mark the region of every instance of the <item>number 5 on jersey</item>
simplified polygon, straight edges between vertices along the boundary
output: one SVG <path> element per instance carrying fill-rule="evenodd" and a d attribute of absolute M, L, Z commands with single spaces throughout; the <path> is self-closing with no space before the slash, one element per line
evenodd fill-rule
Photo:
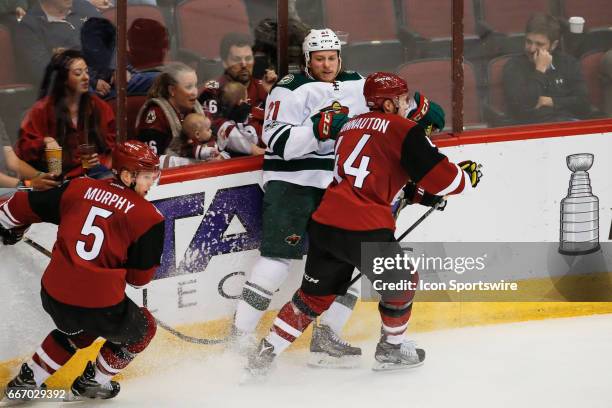
<path fill-rule="evenodd" d="M 81 240 L 77 241 L 76 246 L 76 251 L 79 256 L 86 261 L 90 261 L 96 258 L 99 254 L 105 237 L 104 232 L 100 227 L 94 224 L 96 217 L 109 218 L 114 212 L 101 208 L 93 206 L 91 209 L 81 230 L 81 234 L 85 236 L 94 235 L 94 242 L 89 250 L 86 249 L 86 243 Z"/>
<path fill-rule="evenodd" d="M 355 180 L 353 184 L 355 188 L 362 188 L 366 178 L 371 172 L 367 170 L 370 160 L 370 156 L 362 156 L 358 167 L 353 166 L 372 135 L 364 134 L 360 139 L 355 147 L 349 155 L 343 162 L 342 167 L 344 174 L 354 176 Z M 336 141 L 335 152 L 334 179 L 339 183 L 343 180 L 338 171 L 339 163 L 343 160 L 340 156 L 340 146 L 344 137 L 343 135 Z"/>

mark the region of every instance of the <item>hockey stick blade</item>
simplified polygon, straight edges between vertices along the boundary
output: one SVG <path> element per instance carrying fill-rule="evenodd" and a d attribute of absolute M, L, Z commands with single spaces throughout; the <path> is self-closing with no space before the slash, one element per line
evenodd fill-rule
<path fill-rule="evenodd" d="M 197 344 L 209 345 L 222 344 L 227 342 L 230 338 L 208 339 L 195 337 L 184 334 L 175 329 L 163 322 L 156 318 L 155 319 L 156 323 L 161 327 L 176 337 L 184 341 Z"/>
<path fill-rule="evenodd" d="M 155 317 L 154 318 L 158 325 L 176 337 L 184 341 L 196 344 L 213 345 L 225 343 L 229 341 L 229 337 L 222 338 L 216 339 L 212 339 L 200 338 L 184 334 L 173 328 L 164 322 Z M 143 298 L 143 306 L 147 308 L 148 298 L 148 291 L 146 288 L 142 290 Z"/>

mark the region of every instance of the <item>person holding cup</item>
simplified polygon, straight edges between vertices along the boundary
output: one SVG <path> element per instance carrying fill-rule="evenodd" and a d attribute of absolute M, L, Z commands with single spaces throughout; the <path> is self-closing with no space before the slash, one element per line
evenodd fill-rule
<path fill-rule="evenodd" d="M 560 51 L 561 24 L 554 16 L 536 13 L 527 21 L 524 49 L 524 53 L 510 59 L 503 69 L 503 83 L 507 114 L 517 123 L 534 123 L 568 121 L 587 118 L 590 111 L 586 86 L 579 64 L 575 58 Z"/>
<path fill-rule="evenodd" d="M 75 50 L 66 50 L 54 56 L 47 67 L 40 93 L 39 99 L 30 110 L 22 122 L 16 148 L 17 156 L 37 169 L 70 178 L 85 174 L 90 168 L 103 166 L 110 168 L 110 154 L 115 142 L 116 132 L 114 115 L 111 106 L 95 95 L 89 93 L 89 78 L 87 65 L 80 52 Z"/>

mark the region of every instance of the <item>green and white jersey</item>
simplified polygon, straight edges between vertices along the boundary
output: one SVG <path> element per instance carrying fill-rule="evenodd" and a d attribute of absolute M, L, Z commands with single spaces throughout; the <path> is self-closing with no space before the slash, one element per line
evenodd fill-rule
<path fill-rule="evenodd" d="M 322 110 L 330 110 L 343 111 L 352 117 L 369 111 L 363 95 L 364 78 L 356 72 L 344 71 L 331 83 L 316 81 L 303 74 L 289 74 L 279 81 L 268 96 L 266 102 L 263 139 L 267 146 L 263 168 L 263 181 L 264 185 L 271 180 L 281 180 L 299 185 L 326 188 L 331 183 L 334 161 L 334 140 L 320 142 L 314 135 L 312 122 L 310 118 Z"/>

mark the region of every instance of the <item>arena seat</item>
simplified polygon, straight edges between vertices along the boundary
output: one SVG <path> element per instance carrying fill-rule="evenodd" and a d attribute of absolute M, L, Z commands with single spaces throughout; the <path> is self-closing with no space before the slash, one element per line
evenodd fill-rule
<path fill-rule="evenodd" d="M 407 81 L 411 90 L 421 92 L 431 100 L 441 105 L 446 114 L 447 129 L 452 122 L 452 97 L 451 58 L 434 59 L 411 61 L 397 68 L 397 74 Z M 475 72 L 471 63 L 467 62 L 464 65 L 464 127 L 468 128 L 483 127 L 481 116 Z"/>
<path fill-rule="evenodd" d="M 505 113 L 505 102 L 503 82 L 503 70 L 505 65 L 515 54 L 500 56 L 489 61 L 487 68 L 487 82 L 485 84 L 488 96 L 486 101 L 483 105 L 483 112 L 486 122 L 492 127 L 510 125 L 510 121 Z"/>
<path fill-rule="evenodd" d="M 395 8 L 393 0 L 380 0 L 374 2 L 370 0 L 352 0 L 349 8 L 343 0 L 322 0 L 324 25 L 336 31 L 348 32 L 348 43 L 342 47 L 344 66 L 349 69 L 357 70 L 364 75 L 376 71 L 388 71 L 405 61 L 405 52 L 398 38 L 397 31 L 399 15 Z"/>
<path fill-rule="evenodd" d="M 601 29 L 608 30 L 612 30 L 612 5 L 609 0 L 561 0 L 562 7 L 562 15 L 568 18 L 572 16 L 581 16 L 586 20 L 585 27 L 588 30 L 597 30 Z"/>
<path fill-rule="evenodd" d="M 136 137 L 135 126 L 136 119 L 139 111 L 147 99 L 147 95 L 131 95 L 127 97 L 126 107 L 127 121 L 127 139 L 133 139 Z M 116 99 L 111 99 L 107 101 L 111 106 L 114 112 L 116 113 L 117 106 Z"/>
<path fill-rule="evenodd" d="M 578 52 L 574 52 L 575 55 L 588 54 L 597 51 L 605 51 L 612 48 L 612 3 L 608 0 L 561 0 L 561 15 L 566 20 L 573 16 L 580 16 L 585 19 L 584 34 L 570 35 L 573 41 L 579 44 Z"/>
<path fill-rule="evenodd" d="M 0 24 L 0 49 L 3 50 L 3 58 L 0 59 L 0 113 L 9 135 L 14 143 L 16 137 L 22 115 L 34 102 L 36 95 L 34 87 L 30 84 L 20 82 L 18 79 L 18 68 L 15 64 L 16 60 L 14 50 L 12 36 L 10 30 L 6 27 Z"/>
<path fill-rule="evenodd" d="M 552 14 L 550 7 L 549 0 L 515 0 L 511 1 L 493 0 L 480 0 L 480 17 L 477 21 L 477 31 L 481 37 L 490 37 L 491 46 L 495 53 L 503 54 L 518 53 L 523 47 L 525 26 L 529 18 L 535 13 L 547 13 Z"/>
<path fill-rule="evenodd" d="M 400 28 L 400 39 L 405 43 L 409 44 L 413 42 L 417 43 L 420 57 L 450 57 L 451 52 L 452 22 L 452 3 L 446 0 L 429 0 L 425 2 L 417 0 L 402 0 L 403 24 Z M 476 23 L 474 11 L 474 4 L 472 0 L 464 0 L 464 52 L 472 54 L 479 45 L 479 39 L 476 33 Z"/>
<path fill-rule="evenodd" d="M 149 19 L 154 20 L 165 26 L 167 26 L 166 22 L 161 11 L 158 7 L 145 5 L 127 5 L 127 27 L 129 28 L 135 19 L 140 18 L 145 18 Z M 116 8 L 111 8 L 102 12 L 103 17 L 109 20 L 116 25 Z"/>
<path fill-rule="evenodd" d="M 219 47 L 221 39 L 229 32 L 249 33 L 249 20 L 244 3 L 240 0 L 187 0 L 180 3 L 176 8 L 176 14 L 178 37 L 178 45 L 180 50 L 189 51 L 201 57 L 209 59 L 219 59 Z"/>
<path fill-rule="evenodd" d="M 603 107 L 603 99 L 601 77 L 601 62 L 604 52 L 602 51 L 585 54 L 580 60 L 580 62 L 583 75 L 587 84 L 587 88 L 589 93 L 589 99 L 592 105 L 601 111 Z"/>

